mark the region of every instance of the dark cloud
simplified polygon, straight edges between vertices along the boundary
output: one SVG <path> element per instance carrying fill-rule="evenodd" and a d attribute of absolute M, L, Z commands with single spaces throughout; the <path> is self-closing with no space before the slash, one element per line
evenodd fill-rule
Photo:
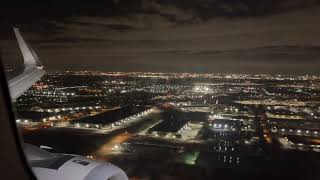
<path fill-rule="evenodd" d="M 318 19 L 320 13 L 317 0 L 194 0 L 132 0 L 96 1 L 96 3 L 87 1 L 56 1 L 36 1 L 35 5 L 26 3 L 12 11 L 8 8 L 1 11 L 3 15 L 1 39 L 2 55 L 7 64 L 13 64 L 22 60 L 10 26 L 18 24 L 25 36 L 37 52 L 46 66 L 50 70 L 64 69 L 118 71 L 154 71 L 177 72 L 200 72 L 291 73 L 318 73 L 320 43 Z"/>

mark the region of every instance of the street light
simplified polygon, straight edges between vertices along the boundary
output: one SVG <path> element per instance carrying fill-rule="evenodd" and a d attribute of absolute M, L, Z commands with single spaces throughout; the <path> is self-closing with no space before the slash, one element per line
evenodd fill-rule
<path fill-rule="evenodd" d="M 298 133 L 301 133 L 301 130 L 297 130 Z"/>

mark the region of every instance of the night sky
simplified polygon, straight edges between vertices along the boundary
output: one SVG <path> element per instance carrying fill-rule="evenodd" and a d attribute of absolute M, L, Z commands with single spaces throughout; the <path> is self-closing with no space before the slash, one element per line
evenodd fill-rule
<path fill-rule="evenodd" d="M 11 29 L 13 25 L 20 27 L 22 33 L 37 53 L 47 70 L 81 70 L 179 72 L 239 73 L 320 74 L 320 0 L 148 0 L 96 0 L 79 2 L 74 0 L 66 1 L 57 0 L 45 1 L 35 0 L 33 1 L 26 1 L 22 4 L 13 1 L 7 6 L 2 6 L 0 10 L 1 20 L 0 33 L 2 57 L 5 64 L 11 67 L 23 60 Z"/>

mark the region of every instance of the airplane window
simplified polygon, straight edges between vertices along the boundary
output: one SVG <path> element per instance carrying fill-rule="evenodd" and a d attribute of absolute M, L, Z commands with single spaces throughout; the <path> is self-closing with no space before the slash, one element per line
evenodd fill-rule
<path fill-rule="evenodd" d="M 1 35 L 2 58 L 6 73 L 17 125 L 23 139 L 23 149 L 34 174 L 39 180 L 54 179 L 162 179 L 166 180 L 195 179 L 296 179 L 320 180 L 320 174 L 317 169 L 320 165 L 320 59 L 320 26 L 317 22 L 320 16 L 320 1 L 316 0 L 236 0 L 232 1 L 226 0 L 120 0 L 80 2 L 71 0 L 67 2 L 53 1 L 35 3 L 22 3 L 18 11 L 26 16 L 17 16 L 14 3 L 8 8 L 2 10 Z"/>

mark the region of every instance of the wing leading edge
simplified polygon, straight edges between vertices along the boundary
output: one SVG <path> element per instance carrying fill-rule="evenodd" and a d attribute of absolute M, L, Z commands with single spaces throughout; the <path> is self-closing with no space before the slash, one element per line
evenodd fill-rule
<path fill-rule="evenodd" d="M 19 47 L 23 56 L 24 62 L 24 69 L 17 75 L 8 80 L 11 99 L 14 100 L 20 96 L 26 91 L 45 74 L 45 72 L 42 65 L 39 60 L 38 57 L 33 50 L 25 41 L 21 35 L 19 30 L 18 28 L 14 28 L 14 32 L 19 45 Z"/>

